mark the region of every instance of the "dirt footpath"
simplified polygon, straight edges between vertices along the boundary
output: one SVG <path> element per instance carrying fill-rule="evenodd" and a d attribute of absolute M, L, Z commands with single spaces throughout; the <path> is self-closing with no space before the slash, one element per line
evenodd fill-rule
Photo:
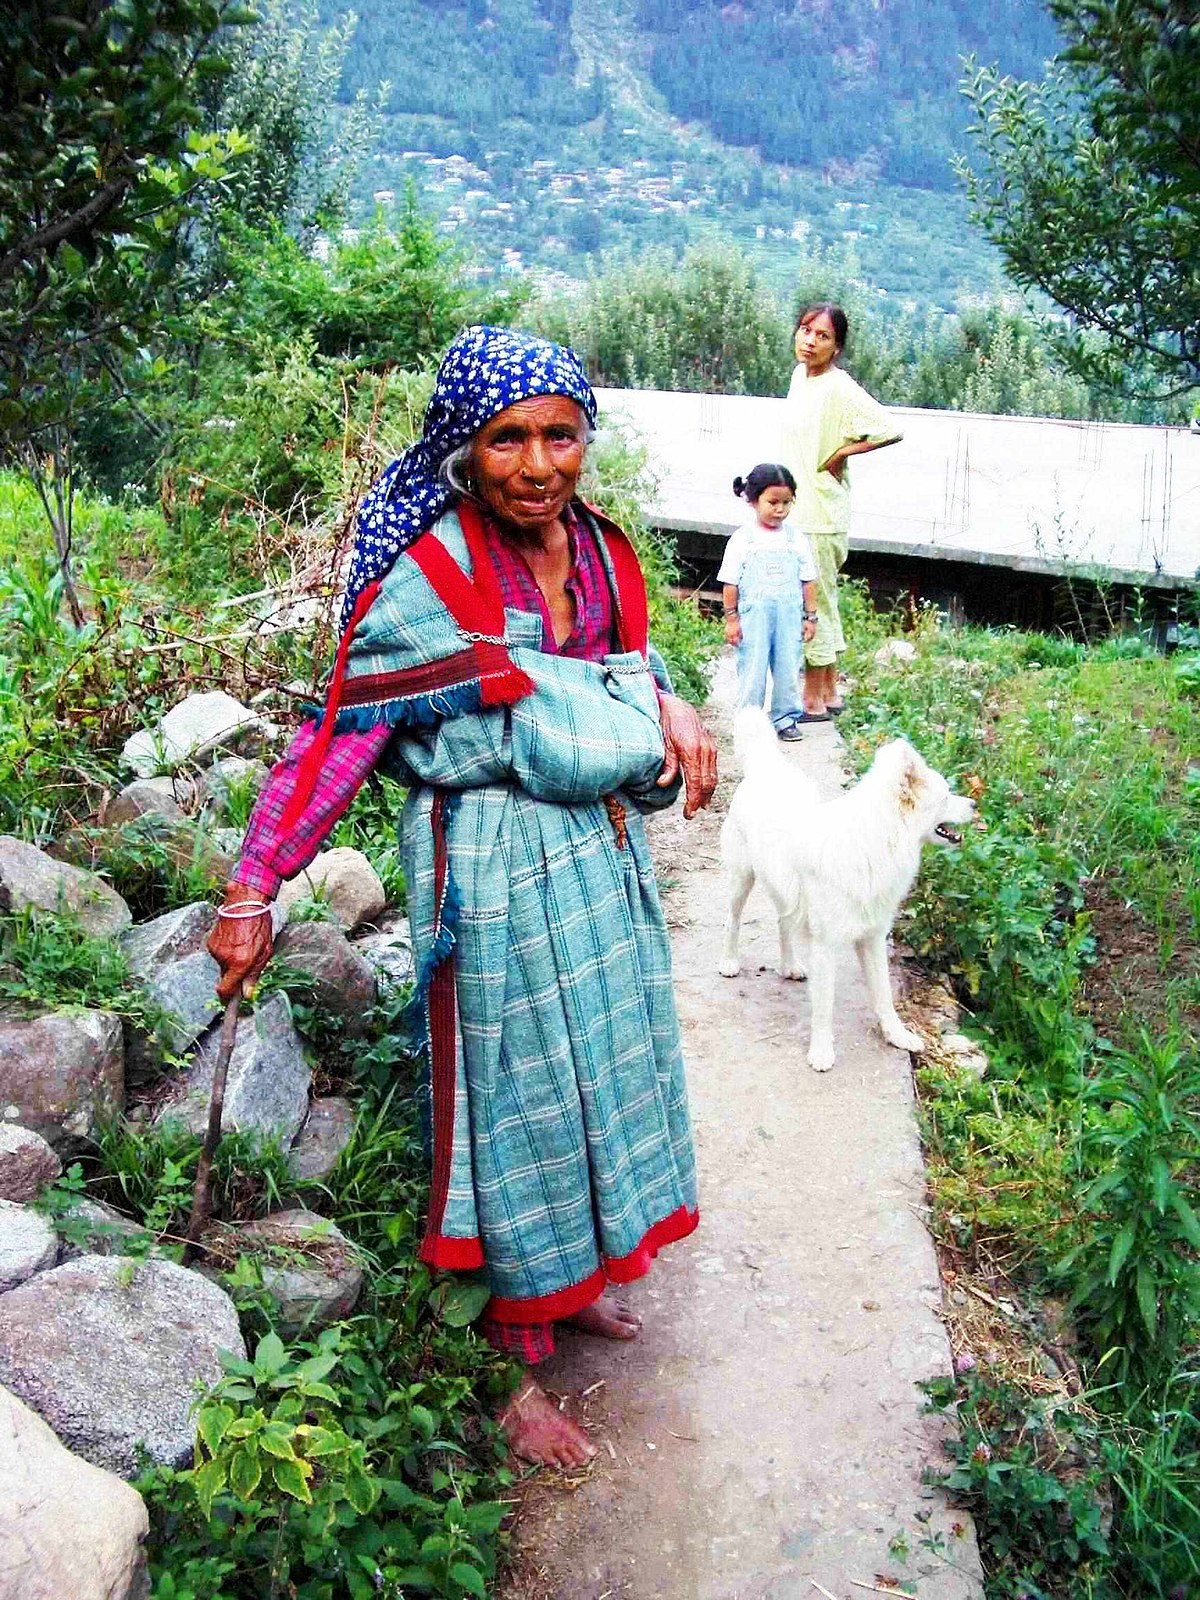
<path fill-rule="evenodd" d="M 920 1483 L 923 1466 L 940 1461 L 938 1424 L 922 1415 L 917 1382 L 949 1369 L 933 1248 L 922 1223 L 923 1180 L 908 1056 L 885 1045 L 869 1022 L 865 993 L 851 956 L 838 967 L 837 1067 L 818 1076 L 804 1062 L 808 1031 L 806 986 L 778 978 L 776 933 L 766 900 L 754 891 L 743 927 L 743 975 L 731 981 L 717 974 L 724 905 L 717 839 L 734 772 L 723 727 L 723 779 L 715 811 L 688 824 L 672 815 L 655 823 L 655 846 L 669 919 L 700 1170 L 702 1224 L 692 1239 L 664 1251 L 650 1276 L 621 1294 L 645 1317 L 645 1332 L 635 1344 L 612 1344 L 567 1333 L 538 1376 L 589 1422 L 600 1455 L 584 1477 L 567 1483 L 543 1473 L 520 1516 L 511 1600 L 855 1600 L 898 1587 L 925 1600 L 971 1600 L 983 1593 L 973 1528 Z M 840 782 L 837 734 L 821 725 L 790 750 L 826 790 Z"/>

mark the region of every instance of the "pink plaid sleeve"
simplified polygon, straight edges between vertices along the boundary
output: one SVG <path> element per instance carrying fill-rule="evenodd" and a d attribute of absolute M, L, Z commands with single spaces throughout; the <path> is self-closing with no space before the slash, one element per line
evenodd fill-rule
<path fill-rule="evenodd" d="M 366 730 L 334 735 L 311 797 L 298 820 L 285 836 L 279 825 L 295 786 L 298 766 L 314 737 L 315 725 L 311 720 L 301 726 L 281 760 L 275 765 L 250 817 L 239 863 L 232 880 L 273 898 L 281 881 L 292 877 L 310 863 L 371 772 L 392 732 L 385 723 Z"/>

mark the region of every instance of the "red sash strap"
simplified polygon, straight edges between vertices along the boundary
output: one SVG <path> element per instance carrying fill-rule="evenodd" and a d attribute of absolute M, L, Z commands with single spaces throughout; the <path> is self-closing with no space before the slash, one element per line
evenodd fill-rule
<path fill-rule="evenodd" d="M 645 579 L 633 545 L 623 530 L 592 505 L 587 504 L 587 509 L 596 521 L 607 548 L 614 575 L 620 642 L 623 650 L 646 655 L 648 650 L 648 606 Z"/>
<path fill-rule="evenodd" d="M 483 1265 L 482 1245 L 478 1237 L 447 1237 L 441 1233 L 449 1190 L 455 1116 L 457 1061 L 455 964 L 452 950 L 433 969 L 428 993 L 433 1156 L 427 1228 L 419 1250 L 419 1259 L 442 1269 L 472 1270 Z M 442 922 L 448 874 L 448 858 L 445 828 L 446 793 L 439 791 L 434 794 L 430 818 L 434 850 L 435 940 Z"/>
<path fill-rule="evenodd" d="M 494 660 L 496 647 L 503 645 L 504 609 L 502 593 L 486 546 L 482 517 L 476 505 L 462 499 L 456 509 L 471 560 L 473 574 L 469 578 L 437 538 L 427 532 L 407 552 L 446 607 L 476 655 L 483 707 L 509 704 L 533 692 L 535 685 L 529 676 L 508 662 L 507 671 L 495 671 Z"/>

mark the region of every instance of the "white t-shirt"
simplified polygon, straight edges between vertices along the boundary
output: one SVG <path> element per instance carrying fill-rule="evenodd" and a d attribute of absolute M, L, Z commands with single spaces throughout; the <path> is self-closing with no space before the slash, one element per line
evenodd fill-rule
<path fill-rule="evenodd" d="M 788 521 L 776 528 L 767 528 L 753 515 L 729 537 L 717 577 L 719 583 L 740 586 L 743 569 L 751 557 L 757 554 L 791 550 L 799 557 L 800 582 L 815 581 L 818 576 L 807 536 Z"/>

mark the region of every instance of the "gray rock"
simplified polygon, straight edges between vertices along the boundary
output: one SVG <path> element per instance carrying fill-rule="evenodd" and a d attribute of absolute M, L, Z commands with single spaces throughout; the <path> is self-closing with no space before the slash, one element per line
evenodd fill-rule
<path fill-rule="evenodd" d="M 328 922 L 290 923 L 283 930 L 274 946 L 274 956 L 287 967 L 304 974 L 314 981 L 314 997 L 330 1013 L 342 1019 L 347 1035 L 354 1038 L 365 1031 L 368 1015 L 377 998 L 377 986 L 373 967 L 356 952 L 340 929 Z"/>
<path fill-rule="evenodd" d="M 941 1051 L 948 1056 L 956 1068 L 981 1079 L 986 1075 L 989 1065 L 988 1057 L 984 1051 L 968 1037 L 960 1033 L 954 1032 L 942 1035 L 940 1042 Z"/>
<path fill-rule="evenodd" d="M 98 1124 L 121 1112 L 124 1105 L 124 1069 L 121 1019 L 107 1012 L 80 1010 L 50 1012 L 33 1016 L 0 1014 L 0 1116 L 37 1132 L 61 1154 L 94 1137 Z"/>
<path fill-rule="evenodd" d="M 118 826 L 146 817 L 155 817 L 170 821 L 182 821 L 195 795 L 194 787 L 186 777 L 139 778 L 121 790 L 104 810 L 102 821 L 107 826 Z"/>
<path fill-rule="evenodd" d="M 237 856 L 222 848 L 212 832 L 187 817 L 172 818 L 153 811 L 115 826 L 78 828 L 71 830 L 54 843 L 51 853 L 56 860 L 87 868 L 97 868 L 129 854 L 160 855 L 182 871 L 198 871 L 212 885 L 223 884 L 231 874 Z"/>
<path fill-rule="evenodd" d="M 232 789 L 249 790 L 256 796 L 267 780 L 269 769 L 263 761 L 237 756 L 226 756 L 215 759 L 207 770 L 201 775 L 198 786 L 199 796 L 205 811 L 218 817 L 224 814 Z"/>
<path fill-rule="evenodd" d="M 148 1531 L 148 1515 L 141 1497 L 128 1483 L 69 1452 L 39 1416 L 8 1391 L 0 1388 L 0 1595 L 5 1600 L 144 1600 L 151 1592 L 142 1545 Z"/>
<path fill-rule="evenodd" d="M 35 1198 L 46 1184 L 52 1182 L 61 1174 L 62 1164 L 52 1148 L 38 1133 L 14 1123 L 0 1122 L 0 1199 L 22 1204 Z"/>
<path fill-rule="evenodd" d="M 349 1101 L 341 1097 L 315 1098 L 311 1103 L 307 1118 L 289 1153 L 289 1163 L 293 1175 L 300 1181 L 319 1181 L 329 1176 L 353 1134 L 356 1119 L 354 1109 Z"/>
<path fill-rule="evenodd" d="M 143 1261 L 88 1255 L 41 1274 L 0 1298 L 0 1380 L 42 1416 L 63 1442 L 88 1461 L 128 1478 L 137 1474 L 142 1456 L 179 1468 L 191 1465 L 195 1429 L 191 1409 L 198 1388 L 210 1385 L 220 1376 L 219 1350 L 246 1355 L 235 1309 L 227 1294 L 201 1276 L 158 1258 Z"/>
<path fill-rule="evenodd" d="M 307 1115 L 311 1076 L 285 995 L 275 992 L 239 1021 L 234 1048 L 230 1062 L 223 1109 L 223 1127 L 227 1130 L 252 1130 L 277 1136 L 285 1147 L 291 1143 Z M 166 1103 L 159 1112 L 158 1121 L 181 1120 L 199 1136 L 207 1126 L 209 1097 L 220 1029 L 217 1025 L 207 1033 L 184 1079 L 181 1093 Z"/>
<path fill-rule="evenodd" d="M 58 1240 L 54 1229 L 43 1215 L 27 1207 L 0 1200 L 0 1294 L 11 1290 L 34 1275 L 54 1265 L 58 1254 Z"/>
<path fill-rule="evenodd" d="M 211 830 L 211 837 L 215 847 L 236 863 L 240 855 L 244 837 L 243 831 L 237 828 L 217 826 Z"/>
<path fill-rule="evenodd" d="M 80 1197 L 58 1217 L 59 1249 L 59 1263 L 90 1255 L 123 1255 L 131 1245 L 144 1245 L 147 1249 L 152 1248 L 153 1236 L 132 1219 L 103 1203 Z"/>
<path fill-rule="evenodd" d="M 352 1312 L 362 1288 L 363 1274 L 350 1244 L 333 1222 L 303 1208 L 274 1213 L 263 1219 L 239 1226 L 234 1232 L 234 1241 L 241 1249 L 252 1249 L 258 1256 L 264 1286 L 276 1302 L 278 1331 L 285 1337 L 344 1318 Z"/>
<path fill-rule="evenodd" d="M 188 761 L 201 761 L 207 755 L 221 748 L 229 749 L 255 731 L 262 733 L 265 727 L 264 720 L 221 690 L 190 696 L 166 714 L 155 729 L 138 731 L 128 740 L 122 752 L 122 760 L 143 778 L 165 772 L 171 772 Z"/>
<path fill-rule="evenodd" d="M 309 867 L 281 887 L 278 902 L 288 908 L 302 900 L 319 899 L 327 903 L 340 925 L 347 931 L 376 920 L 386 907 L 386 896 L 382 884 L 367 858 L 359 851 L 344 846 L 319 853 Z"/>
<path fill-rule="evenodd" d="M 169 912 L 130 929 L 121 935 L 121 945 L 131 971 L 137 976 L 148 980 L 161 966 L 203 950 L 216 921 L 215 907 L 206 902 L 195 902 L 189 905 Z"/>
<path fill-rule="evenodd" d="M 876 649 L 874 659 L 877 664 L 884 666 L 894 664 L 906 666 L 917 659 L 917 649 L 910 641 L 896 638 L 887 641 Z"/>
<path fill-rule="evenodd" d="M 167 1048 L 180 1054 L 198 1039 L 207 1027 L 224 1009 L 215 988 L 221 974 L 217 961 L 202 949 L 160 968 L 147 987 L 148 993 L 172 1016 L 166 1039 Z"/>
<path fill-rule="evenodd" d="M 0 910 L 17 910 L 31 905 L 49 911 L 66 911 L 77 915 L 86 932 L 98 937 L 115 935 L 132 924 L 132 915 L 126 902 L 105 882 L 93 873 L 55 859 L 37 848 L 11 836 L 0 836 Z"/>
<path fill-rule="evenodd" d="M 411 932 L 407 918 L 399 918 L 391 923 L 356 939 L 353 947 L 374 969 L 378 979 L 394 986 L 402 986 L 412 983 L 415 977 L 415 960 L 412 949 Z"/>

